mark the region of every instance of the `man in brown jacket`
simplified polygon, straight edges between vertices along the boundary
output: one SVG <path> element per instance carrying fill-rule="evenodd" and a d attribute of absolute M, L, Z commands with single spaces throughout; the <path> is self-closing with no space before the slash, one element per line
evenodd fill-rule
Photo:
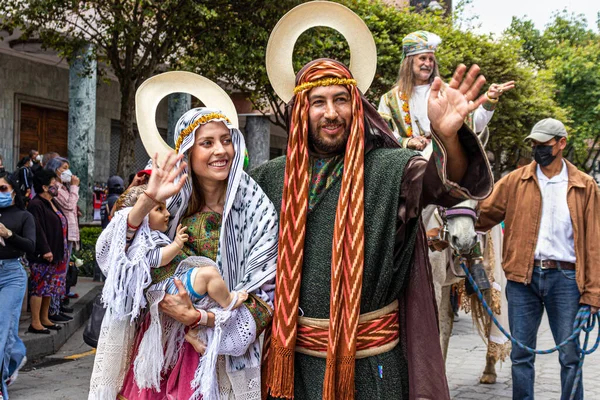
<path fill-rule="evenodd" d="M 507 287 L 508 310 L 511 335 L 526 345 L 535 349 L 538 329 L 545 307 L 555 342 L 560 343 L 572 333 L 572 326 L 580 304 L 590 305 L 594 314 L 600 305 L 600 249 L 597 243 L 600 233 L 600 191 L 595 181 L 563 158 L 567 133 L 563 124 L 558 120 L 547 118 L 537 123 L 526 140 L 531 140 L 535 161 L 507 175 L 496 183 L 492 195 L 480 204 L 481 211 L 477 229 L 487 230 L 504 220 L 506 225 L 503 250 L 503 267 L 508 280 Z M 512 356 L 513 400 L 534 399 L 535 356 L 513 345 Z M 568 399 L 574 382 L 578 361 L 576 345 L 572 342 L 558 352 L 561 366 L 561 399 Z M 580 385 L 575 399 L 583 399 L 583 389 Z"/>

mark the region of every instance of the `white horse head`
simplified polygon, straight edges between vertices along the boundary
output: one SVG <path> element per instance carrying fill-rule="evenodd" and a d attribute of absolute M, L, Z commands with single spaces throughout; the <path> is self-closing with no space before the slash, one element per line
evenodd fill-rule
<path fill-rule="evenodd" d="M 477 205 L 477 201 L 473 200 L 466 200 L 453 207 L 446 210 L 446 215 L 448 234 L 448 241 L 453 249 L 460 254 L 466 254 L 470 252 L 477 242 L 477 235 L 475 229 L 476 213 L 475 209 Z"/>
<path fill-rule="evenodd" d="M 478 202 L 474 200 L 466 200 L 451 208 L 446 211 L 447 226 L 448 232 L 448 240 L 452 248 L 457 252 L 461 254 L 466 254 L 470 252 L 477 242 L 477 234 L 475 230 L 475 224 L 477 219 L 477 215 L 475 211 Z M 484 148 L 487 145 L 489 137 L 489 130 L 487 126 L 478 136 Z"/>

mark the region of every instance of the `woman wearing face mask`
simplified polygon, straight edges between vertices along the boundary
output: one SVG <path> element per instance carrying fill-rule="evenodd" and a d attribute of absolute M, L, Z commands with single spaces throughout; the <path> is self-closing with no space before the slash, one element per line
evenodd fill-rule
<path fill-rule="evenodd" d="M 22 300 L 26 290 L 27 276 L 20 258 L 27 253 L 32 253 L 35 248 L 35 222 L 31 214 L 25 210 L 22 198 L 17 188 L 16 184 L 6 172 L 0 172 L 0 314 L 3 320 L 0 324 L 0 360 L 1 390 L 4 399 L 8 399 L 6 383 L 12 382 L 16 376 L 13 376 L 25 359 L 25 346 L 18 336 L 18 326 Z"/>
<path fill-rule="evenodd" d="M 80 181 L 78 177 L 72 174 L 68 160 L 62 157 L 58 157 L 51 160 L 45 167 L 45 168 L 55 172 L 59 183 L 59 193 L 55 200 L 58 204 L 66 217 L 68 224 L 68 253 L 67 260 L 70 260 L 73 249 L 78 249 L 80 237 L 78 222 L 77 205 L 79 198 L 79 189 Z M 64 305 L 60 308 L 62 312 L 72 312 L 72 309 Z M 57 316 L 60 322 L 64 319 L 71 319 L 71 317 Z M 70 292 L 70 287 L 67 282 L 66 291 L 67 296 Z"/>
<path fill-rule="evenodd" d="M 52 298 L 61 299 L 65 292 L 65 281 L 68 251 L 67 246 L 67 220 L 54 198 L 58 197 L 59 183 L 54 172 L 46 169 L 40 169 L 34 176 L 34 188 L 37 194 L 29 203 L 28 210 L 34 217 L 36 225 L 36 247 L 34 252 L 28 256 L 30 263 L 30 299 L 32 322 L 28 330 L 32 333 L 49 334 L 50 330 L 60 330 L 60 326 L 54 324 L 49 315 L 49 310 L 54 319 L 59 313 L 60 303 L 51 302 Z"/>

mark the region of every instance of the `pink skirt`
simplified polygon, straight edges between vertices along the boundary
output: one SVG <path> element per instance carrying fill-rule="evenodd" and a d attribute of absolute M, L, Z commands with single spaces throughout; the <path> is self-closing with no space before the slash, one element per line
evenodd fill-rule
<path fill-rule="evenodd" d="M 139 389 L 135 381 L 133 367 L 134 363 L 143 334 L 148 328 L 151 316 L 147 315 L 136 336 L 132 361 L 124 381 L 123 388 L 117 398 L 119 400 L 180 400 L 192 398 L 193 390 L 191 386 L 199 361 L 199 355 L 190 343 L 185 342 L 180 352 L 178 360 L 174 368 L 163 375 L 161 381 L 159 393 L 153 389 Z"/>

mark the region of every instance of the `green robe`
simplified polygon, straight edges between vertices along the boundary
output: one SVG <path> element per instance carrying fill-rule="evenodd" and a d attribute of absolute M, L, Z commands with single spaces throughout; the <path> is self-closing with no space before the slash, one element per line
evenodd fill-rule
<path fill-rule="evenodd" d="M 365 162 L 365 256 L 361 306 L 361 314 L 380 309 L 397 299 L 405 284 L 413 253 L 418 219 L 411 220 L 408 238 L 398 257 L 394 260 L 394 251 L 396 235 L 396 216 L 389 211 L 399 209 L 400 190 L 392 190 L 388 188 L 400 188 L 405 165 L 416 153 L 400 149 L 376 149 L 366 154 Z M 341 187 L 341 173 L 337 175 L 326 190 L 320 192 L 308 215 L 304 249 L 304 258 L 300 296 L 300 308 L 306 317 L 329 319 L 330 300 L 332 241 L 336 208 Z M 392 350 L 376 356 L 356 360 L 356 399 L 388 399 L 408 398 L 408 371 L 407 362 L 400 345 Z M 295 399 L 317 399 L 321 397 L 325 366 L 325 359 L 297 353 L 295 359 Z M 253 171 L 253 176 L 280 212 L 286 157 L 280 157 Z"/>

